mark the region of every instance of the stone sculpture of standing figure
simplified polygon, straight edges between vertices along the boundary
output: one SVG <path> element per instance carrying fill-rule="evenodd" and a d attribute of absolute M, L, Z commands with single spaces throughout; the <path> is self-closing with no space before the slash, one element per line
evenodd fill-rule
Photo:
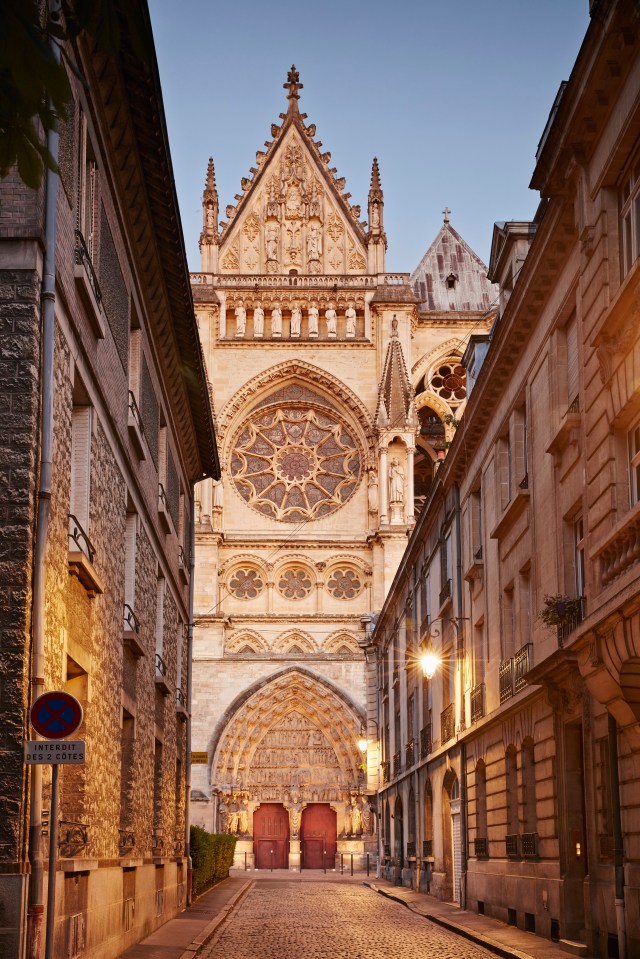
<path fill-rule="evenodd" d="M 327 336 L 335 339 L 337 331 L 337 314 L 332 301 L 325 313 L 325 317 L 327 322 Z"/>
<path fill-rule="evenodd" d="M 240 834 L 249 834 L 249 823 L 248 800 L 243 798 L 238 814 L 238 830 Z"/>
<path fill-rule="evenodd" d="M 391 461 L 389 469 L 389 502 L 392 504 L 402 504 L 404 501 L 404 472 L 396 456 Z"/>
<path fill-rule="evenodd" d="M 236 322 L 236 337 L 244 337 L 246 329 L 246 310 L 243 301 L 240 301 L 235 310 Z"/>
<path fill-rule="evenodd" d="M 282 333 L 282 311 L 278 302 L 276 303 L 271 314 L 271 331 L 273 337 L 280 337 Z"/>
<path fill-rule="evenodd" d="M 345 814 L 344 835 L 349 837 L 352 833 L 352 806 L 350 800 L 345 807 Z"/>
<path fill-rule="evenodd" d="M 299 306 L 296 302 L 293 306 L 291 314 L 291 324 L 290 333 L 291 337 L 300 337 L 302 313 Z"/>
<path fill-rule="evenodd" d="M 362 814 L 360 805 L 357 802 L 355 796 L 351 801 L 352 805 L 351 822 L 351 827 L 352 835 L 360 835 L 362 832 Z"/>
<path fill-rule="evenodd" d="M 378 509 L 378 482 L 376 473 L 374 469 L 370 469 L 368 475 L 368 488 L 367 492 L 368 504 L 368 511 L 373 514 L 377 513 Z"/>
<path fill-rule="evenodd" d="M 361 808 L 362 826 L 362 830 L 363 834 L 367 835 L 371 833 L 372 819 L 372 813 L 371 806 L 366 797 L 363 801 Z"/>
<path fill-rule="evenodd" d="M 356 333 L 356 323 L 357 315 L 352 302 L 350 302 L 346 311 L 345 310 L 346 328 L 346 337 L 355 337 Z"/>
<path fill-rule="evenodd" d="M 314 300 L 308 310 L 308 331 L 310 337 L 317 337 L 318 333 L 318 325 L 319 311 L 316 303 Z"/>
<path fill-rule="evenodd" d="M 279 230 L 276 225 L 271 224 L 267 228 L 265 235 L 267 259 L 271 261 L 276 261 L 278 256 L 278 244 Z"/>
<path fill-rule="evenodd" d="M 255 305 L 253 316 L 254 332 L 254 337 L 259 338 L 263 337 L 264 329 L 264 311 L 260 302 Z"/>

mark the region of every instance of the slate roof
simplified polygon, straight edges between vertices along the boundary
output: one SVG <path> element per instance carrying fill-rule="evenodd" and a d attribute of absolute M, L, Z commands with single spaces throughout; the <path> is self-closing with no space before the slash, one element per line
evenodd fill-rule
<path fill-rule="evenodd" d="M 489 282 L 485 265 L 451 225 L 446 218 L 443 226 L 411 276 L 410 283 L 419 301 L 420 309 L 431 311 L 483 311 L 489 308 L 498 297 L 498 286 Z"/>

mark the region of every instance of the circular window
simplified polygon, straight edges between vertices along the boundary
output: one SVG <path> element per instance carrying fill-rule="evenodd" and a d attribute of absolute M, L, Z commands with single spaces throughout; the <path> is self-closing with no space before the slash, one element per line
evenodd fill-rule
<path fill-rule="evenodd" d="M 308 595 L 312 587 L 312 582 L 308 573 L 305 569 L 298 567 L 286 569 L 281 576 L 278 585 L 278 589 L 285 598 L 290 599 L 302 599 Z"/>
<path fill-rule="evenodd" d="M 455 358 L 447 361 L 439 366 L 430 383 L 430 388 L 450 405 L 460 404 L 466 397 L 466 370 Z"/>
<path fill-rule="evenodd" d="M 362 458 L 354 435 L 333 409 L 319 405 L 325 402 L 318 396 L 318 404 L 313 404 L 311 391 L 307 390 L 302 400 L 296 402 L 278 395 L 269 404 L 258 407 L 249 415 L 233 440 L 230 471 L 235 488 L 251 508 L 281 522 L 295 523 L 318 519 L 339 509 L 353 494 L 360 478 Z"/>
<path fill-rule="evenodd" d="M 361 592 L 362 584 L 358 575 L 353 569 L 340 569 L 333 572 L 327 584 L 327 589 L 335 598 L 342 599 L 350 599 L 355 597 Z"/>
<path fill-rule="evenodd" d="M 240 569 L 235 571 L 229 583 L 229 590 L 237 599 L 251 599 L 257 597 L 263 588 L 263 583 L 258 572 L 253 569 L 250 568 L 246 569 Z"/>

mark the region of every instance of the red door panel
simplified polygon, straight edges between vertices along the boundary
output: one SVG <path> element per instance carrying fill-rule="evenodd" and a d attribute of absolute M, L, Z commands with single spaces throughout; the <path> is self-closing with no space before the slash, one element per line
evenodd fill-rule
<path fill-rule="evenodd" d="M 322 869 L 326 862 L 327 868 L 333 868 L 337 849 L 337 816 L 328 803 L 311 803 L 303 810 L 301 821 L 301 867 L 307 869 Z"/>
<path fill-rule="evenodd" d="M 254 811 L 253 826 L 255 866 L 260 869 L 287 869 L 289 852 L 289 816 L 282 804 L 263 804 Z"/>

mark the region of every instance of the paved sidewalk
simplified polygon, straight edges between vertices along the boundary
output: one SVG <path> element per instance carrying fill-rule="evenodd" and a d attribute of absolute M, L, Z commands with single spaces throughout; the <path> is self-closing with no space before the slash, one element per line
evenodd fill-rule
<path fill-rule="evenodd" d="M 122 953 L 120 959 L 193 959 L 201 948 L 211 937 L 224 920 L 240 897 L 251 884 L 251 878 L 230 877 L 219 883 L 199 898 L 195 904 L 159 927 L 148 937 Z"/>
<path fill-rule="evenodd" d="M 567 959 L 569 953 L 561 949 L 559 945 L 544 938 L 471 911 L 461 909 L 450 903 L 443 902 L 429 895 L 395 885 L 383 879 L 364 880 L 364 884 L 373 890 L 393 900 L 404 904 L 411 910 L 507 959 Z"/>

